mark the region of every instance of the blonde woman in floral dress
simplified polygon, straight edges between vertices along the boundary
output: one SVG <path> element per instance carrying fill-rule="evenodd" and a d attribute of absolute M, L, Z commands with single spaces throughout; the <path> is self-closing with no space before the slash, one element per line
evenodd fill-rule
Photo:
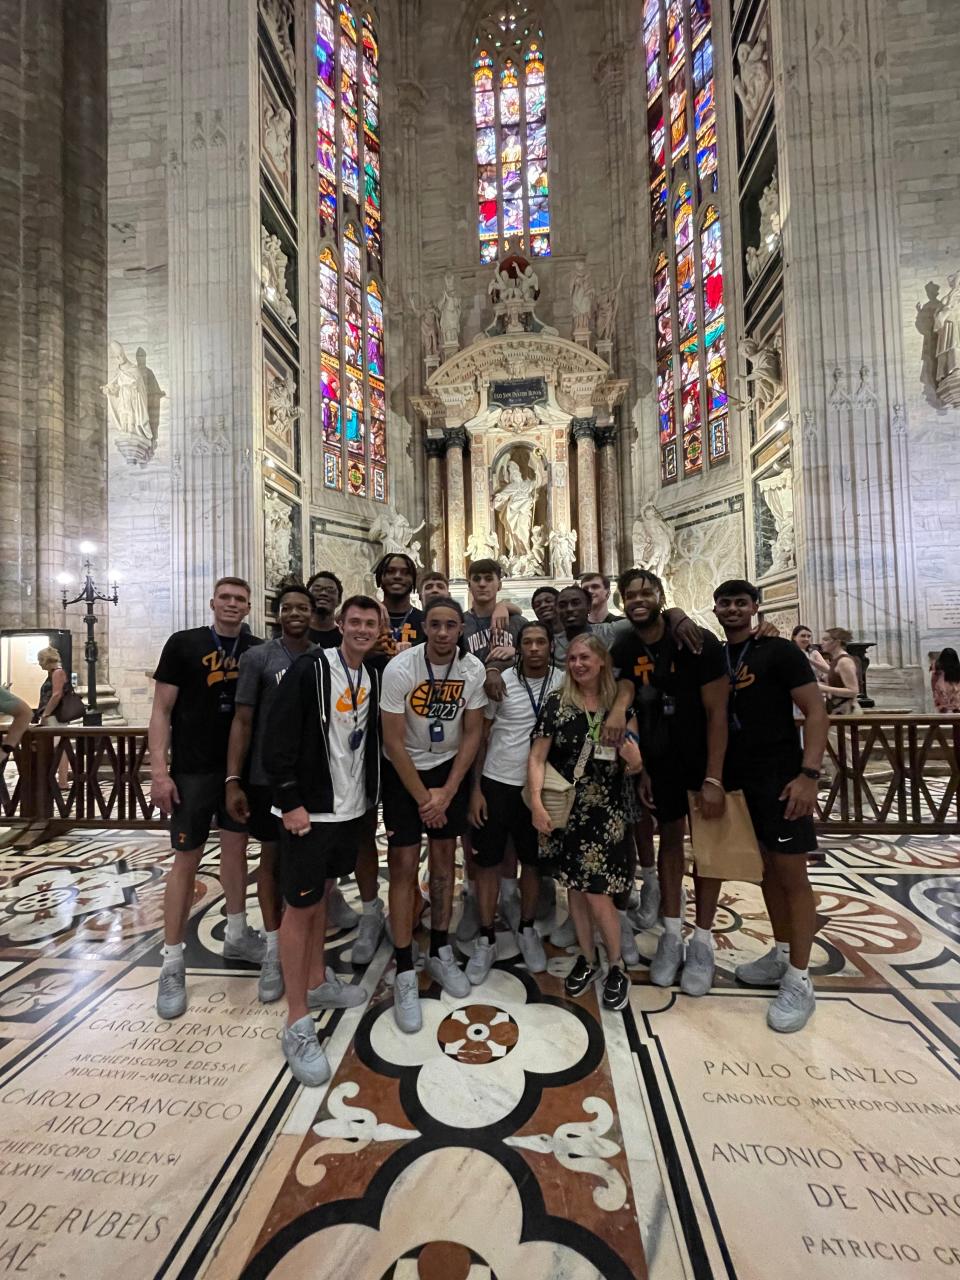
<path fill-rule="evenodd" d="M 628 724 L 626 737 L 620 749 L 603 745 L 600 730 L 618 692 L 608 650 L 596 636 L 587 634 L 574 637 L 567 652 L 567 672 L 562 688 L 549 696 L 534 734 L 528 768 L 532 820 L 541 837 L 541 856 L 568 891 L 569 907 L 581 952 L 564 985 L 568 995 L 579 996 L 600 977 L 600 963 L 594 940 L 594 928 L 599 928 L 610 963 L 602 997 L 604 1007 L 613 1010 L 624 1008 L 629 995 L 629 981 L 622 969 L 620 919 L 613 897 L 631 887 L 631 865 L 624 788 L 624 773 L 639 773 L 642 764 L 633 719 Z M 541 800 L 546 762 L 571 783 L 579 771 L 573 806 L 566 828 L 556 830 Z"/>

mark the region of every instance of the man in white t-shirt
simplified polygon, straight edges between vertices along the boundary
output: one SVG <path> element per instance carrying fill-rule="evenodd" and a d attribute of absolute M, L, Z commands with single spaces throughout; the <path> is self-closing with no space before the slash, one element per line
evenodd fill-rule
<path fill-rule="evenodd" d="M 465 973 L 472 984 L 484 982 L 496 957 L 494 924 L 501 872 L 508 843 L 511 839 L 520 865 L 520 920 L 515 936 L 523 958 L 530 972 L 545 971 L 546 955 L 534 925 L 540 882 L 538 836 L 522 794 L 526 780 L 531 736 L 549 692 L 561 685 L 564 672 L 551 664 L 551 633 L 545 623 L 535 621 L 523 623 L 517 639 L 519 662 L 504 674 L 505 697 L 500 702 L 489 701 L 485 714 L 485 736 L 474 767 L 474 782 L 470 811 L 481 931 Z"/>
<path fill-rule="evenodd" d="M 381 706 L 384 739 L 383 814 L 387 834 L 390 875 L 389 908 L 397 961 L 394 1012 L 399 1029 L 411 1033 L 420 1029 L 422 1021 L 412 949 L 412 924 L 422 834 L 427 830 L 430 868 L 431 940 L 427 971 L 446 991 L 459 999 L 468 994 L 471 986 L 454 958 L 448 935 L 452 903 L 456 838 L 465 833 L 470 790 L 469 771 L 480 744 L 485 699 L 483 663 L 469 654 L 460 656 L 458 645 L 464 625 L 461 606 L 449 597 L 434 597 L 426 606 L 422 623 L 427 641 L 392 658 L 384 673 Z"/>
<path fill-rule="evenodd" d="M 323 962 L 327 902 L 337 877 L 354 874 L 360 844 L 377 803 L 380 783 L 379 674 L 366 660 L 381 631 L 381 611 L 378 602 L 367 596 L 353 596 L 343 604 L 340 626 L 342 638 L 338 648 L 313 650 L 290 666 L 276 690 L 263 737 L 263 765 L 273 789 L 275 815 L 281 818 L 280 877 L 285 907 L 280 926 L 280 955 L 289 1016 L 282 1037 L 283 1052 L 297 1081 L 316 1086 L 329 1078 L 330 1067 L 320 1046 L 310 1010 L 330 1003 L 324 998 L 334 986 L 341 989 L 340 1007 L 363 1004 L 368 997 L 362 986 L 339 983 Z"/>

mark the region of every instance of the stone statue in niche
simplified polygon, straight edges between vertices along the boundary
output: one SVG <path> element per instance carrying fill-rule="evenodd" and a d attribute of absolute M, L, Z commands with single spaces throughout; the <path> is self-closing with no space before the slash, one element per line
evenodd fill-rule
<path fill-rule="evenodd" d="M 412 527 L 407 519 L 391 503 L 378 513 L 370 529 L 370 538 L 381 540 L 383 554 L 408 554 L 419 569 L 423 567 L 420 551 L 420 543 L 413 541 L 414 536 L 424 528 L 426 522 L 422 521 L 416 528 Z"/>
<path fill-rule="evenodd" d="M 748 375 L 753 385 L 753 397 L 759 414 L 776 399 L 782 388 L 782 370 L 780 353 L 774 345 L 763 346 L 756 339 L 745 337 L 740 339 L 738 346 L 739 352 L 749 366 Z"/>
<path fill-rule="evenodd" d="M 532 456 L 536 469 L 533 476 L 524 476 L 517 461 L 510 457 L 498 470 L 499 489 L 494 493 L 494 510 L 498 515 L 502 532 L 501 541 L 510 571 L 515 573 L 514 564 L 529 554 L 532 543 L 532 531 L 535 510 L 540 491 L 545 487 L 546 478 L 542 465 L 534 452 Z"/>
<path fill-rule="evenodd" d="M 421 335 L 424 358 L 438 357 L 440 353 L 440 329 L 439 312 L 436 304 L 429 302 L 420 316 Z"/>
<path fill-rule="evenodd" d="M 270 426 L 279 439 L 288 442 L 292 447 L 294 424 L 303 412 L 302 408 L 296 406 L 296 381 L 292 370 L 288 370 L 285 379 L 272 375 L 267 397 L 267 409 Z"/>
<path fill-rule="evenodd" d="M 772 561 L 766 573 L 785 572 L 795 567 L 795 541 L 793 485 L 792 468 L 786 467 L 777 473 L 757 480 L 757 487 L 774 520 L 776 535 L 770 546 Z"/>
<path fill-rule="evenodd" d="M 265 98 L 263 104 L 262 118 L 264 147 L 276 170 L 286 178 L 289 173 L 290 158 L 291 118 L 289 111 L 282 105 Z"/>
<path fill-rule="evenodd" d="M 289 0 L 260 0 L 260 9 L 266 27 L 270 34 L 282 64 L 291 81 L 295 80 L 295 56 L 289 33 L 293 18 Z"/>
<path fill-rule="evenodd" d="M 960 272 L 946 278 L 950 290 L 944 299 L 938 299 L 933 318 L 933 331 L 936 338 L 935 361 L 935 376 L 937 396 L 942 403 L 951 407 L 960 407 Z"/>
<path fill-rule="evenodd" d="M 758 245 L 748 247 L 746 254 L 746 270 L 751 283 L 757 279 L 769 259 L 779 250 L 781 235 L 781 224 L 778 175 L 775 168 L 770 181 L 759 199 L 760 223 L 760 237 Z"/>
<path fill-rule="evenodd" d="M 118 434 L 116 442 L 118 450 L 130 465 L 145 465 L 153 455 L 156 446 L 159 404 L 159 399 L 164 395 L 145 363 L 145 351 L 141 363 L 139 348 L 137 364 L 130 361 L 121 342 L 112 341 L 109 348 L 110 357 L 114 367 L 111 379 L 100 388 L 106 398 L 110 423 Z M 151 415 L 151 398 L 156 401 L 156 413 Z M 155 391 L 151 397 L 151 382 Z"/>
<path fill-rule="evenodd" d="M 619 305 L 620 292 L 623 280 L 622 272 L 615 286 L 611 285 L 600 294 L 596 306 L 596 335 L 599 342 L 612 342 Z"/>
<path fill-rule="evenodd" d="M 573 577 L 573 565 L 576 551 L 577 535 L 576 530 L 553 530 L 549 536 L 549 542 L 552 570 L 555 578 L 567 579 Z"/>
<path fill-rule="evenodd" d="M 270 305 L 283 321 L 291 327 L 295 327 L 297 323 L 297 315 L 288 293 L 286 281 L 286 269 L 288 260 L 278 236 L 269 232 L 266 227 L 261 225 L 261 300 Z"/>
<path fill-rule="evenodd" d="M 594 308 L 595 292 L 591 279 L 584 263 L 580 261 L 571 285 L 571 299 L 573 318 L 573 333 L 589 333 Z"/>
<path fill-rule="evenodd" d="M 445 350 L 455 350 L 459 348 L 462 304 L 456 290 L 454 275 L 448 271 L 444 278 L 444 288 L 439 305 L 439 321 L 443 346 Z"/>
<path fill-rule="evenodd" d="M 745 41 L 741 43 L 737 51 L 738 74 L 734 77 L 733 85 L 735 92 L 740 99 L 746 131 L 749 132 L 758 108 L 764 99 L 771 82 L 767 56 L 767 36 L 765 30 L 761 30 L 752 45 Z"/>
<path fill-rule="evenodd" d="M 675 542 L 672 529 L 652 502 L 648 502 L 642 509 L 640 517 L 634 522 L 633 537 L 634 558 L 637 566 L 646 568 L 665 583 L 673 554 Z"/>
<path fill-rule="evenodd" d="M 268 589 L 276 588 L 293 567 L 293 531 L 291 506 L 281 496 L 271 489 L 266 489 L 264 495 L 264 565 L 266 582 Z"/>
<path fill-rule="evenodd" d="M 492 533 L 474 531 L 467 540 L 466 553 L 469 561 L 474 561 L 488 558 L 498 559 L 500 551 L 496 536 Z"/>
<path fill-rule="evenodd" d="M 514 562 L 513 573 L 519 577 L 534 577 L 541 576 L 544 571 L 544 559 L 547 542 L 546 530 L 541 526 L 535 526 L 532 530 L 530 548 L 526 555 L 520 557 Z"/>

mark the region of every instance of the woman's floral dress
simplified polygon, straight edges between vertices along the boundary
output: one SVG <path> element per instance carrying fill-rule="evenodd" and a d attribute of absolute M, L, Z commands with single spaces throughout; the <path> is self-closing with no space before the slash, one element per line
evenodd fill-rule
<path fill-rule="evenodd" d="M 624 764 L 618 754 L 613 761 L 600 761 L 591 753 L 581 780 L 577 783 L 573 808 L 566 828 L 540 837 L 541 860 L 550 865 L 551 871 L 567 888 L 595 894 L 612 895 L 630 888 L 627 817 L 624 796 Z M 548 697 L 534 736 L 552 738 L 547 760 L 567 781 L 573 781 L 574 770 L 589 730 L 586 713 L 573 706 L 562 704 L 558 690 Z"/>

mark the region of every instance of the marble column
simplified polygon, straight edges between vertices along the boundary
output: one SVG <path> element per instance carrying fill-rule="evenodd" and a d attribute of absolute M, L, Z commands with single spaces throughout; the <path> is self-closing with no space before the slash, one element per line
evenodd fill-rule
<path fill-rule="evenodd" d="M 465 521 L 464 453 L 467 446 L 467 433 L 463 427 L 445 429 L 447 498 L 446 517 L 446 540 L 448 564 L 447 571 L 451 580 L 463 580 L 465 576 Z"/>
<path fill-rule="evenodd" d="M 596 435 L 596 417 L 574 418 L 571 422 L 571 437 L 576 446 L 578 489 L 578 522 L 577 561 L 580 572 L 598 571 L 600 566 L 598 544 L 597 518 Z"/>
<path fill-rule="evenodd" d="M 615 424 L 611 423 L 597 427 L 595 438 L 598 455 L 599 485 L 600 551 L 600 572 L 609 575 L 615 575 L 619 568 L 620 514 L 620 490 L 619 465 L 616 446 L 618 432 Z"/>
<path fill-rule="evenodd" d="M 443 471 L 442 462 L 447 450 L 447 441 L 442 437 L 424 436 L 424 447 L 426 458 L 426 499 L 428 528 L 426 565 L 431 568 L 445 569 L 446 550 L 445 519 L 443 500 Z"/>

